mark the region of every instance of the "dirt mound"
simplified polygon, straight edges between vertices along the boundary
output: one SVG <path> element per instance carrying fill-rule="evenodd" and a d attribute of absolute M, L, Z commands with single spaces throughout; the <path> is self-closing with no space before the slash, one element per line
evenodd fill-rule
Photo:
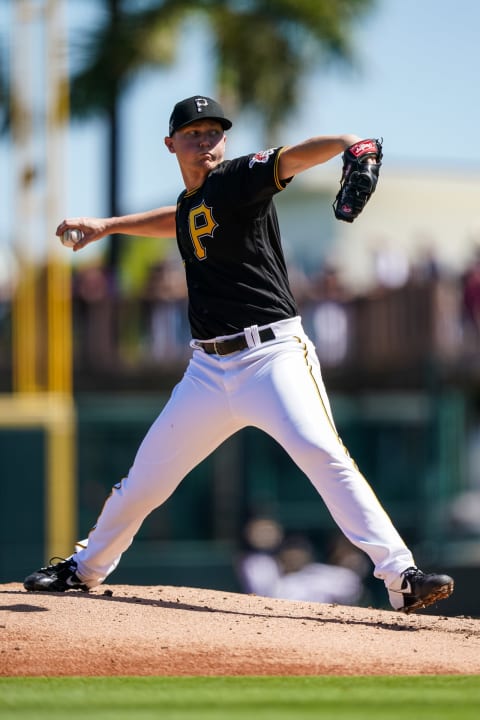
<path fill-rule="evenodd" d="M 480 674 L 480 620 L 466 617 L 448 617 L 418 614 L 407 616 L 389 611 L 279 600 L 225 592 L 180 587 L 104 585 L 89 593 L 69 592 L 64 594 L 26 593 L 20 584 L 0 585 L 0 676 L 218 675 L 343 675 Z"/>

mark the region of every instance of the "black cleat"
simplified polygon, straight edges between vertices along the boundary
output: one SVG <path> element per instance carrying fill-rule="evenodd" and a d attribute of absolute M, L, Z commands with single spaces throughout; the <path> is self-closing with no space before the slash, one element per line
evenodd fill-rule
<path fill-rule="evenodd" d="M 394 609 L 407 614 L 429 606 L 440 600 L 445 599 L 452 594 L 454 587 L 454 582 L 452 578 L 445 574 L 426 574 L 415 567 L 410 567 L 402 573 L 399 588 L 389 587 L 389 593 L 390 601 Z"/>
<path fill-rule="evenodd" d="M 76 574 L 77 565 L 73 559 L 51 558 L 50 563 L 54 560 L 61 560 L 56 564 L 52 564 L 33 573 L 26 578 L 24 582 L 24 586 L 27 591 L 46 592 L 64 592 L 67 590 L 77 589 L 88 593 L 88 587 L 80 580 Z"/>

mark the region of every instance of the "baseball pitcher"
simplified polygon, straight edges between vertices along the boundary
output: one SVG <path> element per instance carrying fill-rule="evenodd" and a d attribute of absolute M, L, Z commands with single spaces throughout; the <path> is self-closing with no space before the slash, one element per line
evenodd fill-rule
<path fill-rule="evenodd" d="M 317 136 L 295 145 L 272 148 L 226 161 L 226 132 L 233 125 L 215 99 L 199 95 L 178 102 L 173 109 L 165 142 L 167 151 L 176 155 L 185 186 L 175 205 L 117 218 L 71 218 L 59 223 L 57 236 L 77 230 L 71 242 L 74 252 L 112 233 L 176 238 L 184 266 L 188 290 L 188 312 L 191 330 L 191 358 L 181 381 L 142 441 L 130 469 L 122 481 L 115 485 L 86 541 L 79 543 L 70 557 L 37 571 L 25 578 L 24 587 L 30 591 L 87 590 L 103 582 L 116 567 L 147 515 L 166 500 L 190 471 L 233 433 L 249 425 L 262 429 L 280 443 L 313 484 L 345 536 L 372 559 L 375 577 L 384 582 L 392 608 L 408 613 L 450 596 L 454 581 L 447 575 L 419 571 L 409 550 L 338 436 L 314 347 L 303 327 L 289 283 L 273 197 L 287 188 L 296 175 L 342 154 L 343 164 L 340 190 L 333 205 L 336 218 L 350 223 L 357 218 L 376 188 L 382 159 L 382 142 L 353 135 Z"/>

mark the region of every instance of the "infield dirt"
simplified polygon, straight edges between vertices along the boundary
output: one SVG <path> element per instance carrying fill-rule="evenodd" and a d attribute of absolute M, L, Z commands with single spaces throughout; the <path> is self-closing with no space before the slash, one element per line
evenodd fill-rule
<path fill-rule="evenodd" d="M 88 593 L 27 593 L 20 584 L 0 584 L 0 676 L 21 676 L 270 675 L 382 675 L 480 674 L 480 619 L 417 614 L 408 616 L 384 610 L 277 600 L 256 596 L 181 587 L 104 585 Z"/>

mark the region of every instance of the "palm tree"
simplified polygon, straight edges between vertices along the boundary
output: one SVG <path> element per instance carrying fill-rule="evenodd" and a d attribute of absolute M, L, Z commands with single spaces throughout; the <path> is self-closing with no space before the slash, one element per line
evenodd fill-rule
<path fill-rule="evenodd" d="M 84 41 L 82 49 L 85 61 L 71 81 L 71 108 L 73 116 L 80 117 L 101 113 L 106 115 L 109 131 L 109 210 L 112 215 L 118 214 L 118 166 L 119 148 L 118 105 L 123 92 L 139 70 L 147 66 L 167 65 L 172 62 L 181 24 L 189 15 L 196 14 L 208 20 L 215 42 L 218 95 L 230 112 L 236 106 L 257 111 L 263 119 L 266 132 L 273 135 L 280 122 L 297 106 L 299 78 L 317 59 L 347 62 L 353 60 L 349 41 L 353 24 L 373 6 L 374 0 L 255 0 L 241 4 L 232 0 L 156 0 L 139 10 L 136 3 L 123 3 L 119 0 L 105 0 L 105 20 L 102 26 L 93 30 Z M 107 265 L 115 276 L 121 246 L 119 238 L 112 238 L 108 247 Z"/>

